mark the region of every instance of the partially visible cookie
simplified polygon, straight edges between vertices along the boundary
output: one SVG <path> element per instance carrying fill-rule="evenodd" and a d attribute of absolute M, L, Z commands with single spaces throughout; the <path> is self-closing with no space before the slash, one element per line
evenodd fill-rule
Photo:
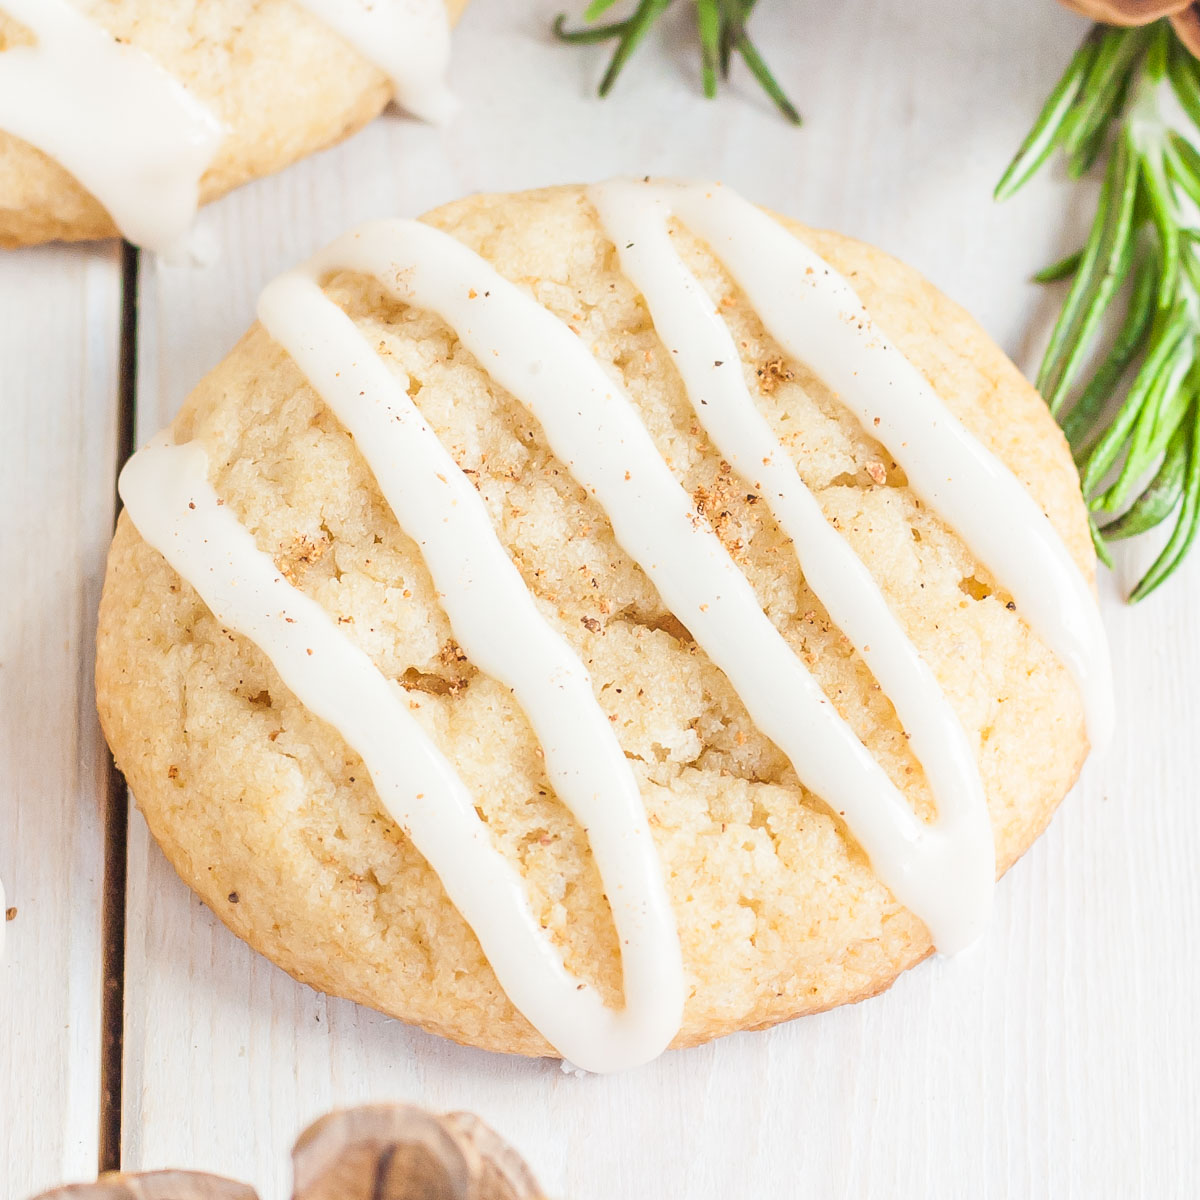
<path fill-rule="evenodd" d="M 894 793 L 917 842 L 957 805 L 976 826 L 959 847 L 971 906 L 1032 842 L 1074 781 L 1090 743 L 1069 633 L 1055 651 L 1032 588 L 1063 587 L 1063 610 L 1094 638 L 1093 555 L 1071 454 L 1040 398 L 972 319 L 908 267 L 862 243 L 741 208 L 725 236 L 702 240 L 687 222 L 708 213 L 700 193 L 648 192 L 683 199 L 658 280 L 676 281 L 675 260 L 696 282 L 682 327 L 627 276 L 622 259 L 657 236 L 641 194 L 566 188 L 458 201 L 414 223 L 381 224 L 348 237 L 311 268 L 352 328 L 304 277 L 283 283 L 322 317 L 288 351 L 258 325 L 193 393 L 158 453 L 200 452 L 208 464 L 168 529 L 155 514 L 176 502 L 138 482 L 112 545 L 100 614 L 96 691 L 105 733 L 155 836 L 180 873 L 230 928 L 301 980 L 469 1044 L 531 1055 L 566 1049 L 519 1011 L 446 887 L 470 893 L 457 852 L 436 866 L 415 847 L 406 817 L 354 747 L 362 727 L 311 711 L 339 687 L 337 672 L 304 703 L 295 692 L 330 653 L 401 688 L 394 736 L 410 715 L 465 787 L 485 841 L 518 876 L 539 934 L 571 975 L 617 1010 L 633 970 L 612 913 L 623 897 L 602 880 L 596 850 L 606 831 L 573 818 L 551 782 L 555 744 L 538 734 L 512 686 L 480 668 L 447 606 L 461 599 L 459 576 L 433 577 L 428 556 L 442 544 L 404 534 L 379 483 L 408 443 L 352 431 L 331 405 L 358 420 L 389 413 L 415 437 L 410 401 L 452 461 L 434 471 L 412 517 L 441 512 L 438 487 L 468 480 L 463 505 L 477 498 L 543 622 L 586 668 L 600 731 L 576 747 L 590 753 L 609 736 L 636 785 L 682 959 L 682 1014 L 667 1039 L 681 1047 L 871 996 L 931 951 L 930 928 L 881 881 L 863 844 L 894 850 L 874 825 Z M 1023 569 L 998 576 L 954 526 L 979 516 L 917 491 L 921 447 L 882 441 L 918 394 L 939 405 L 930 440 L 963 426 L 963 451 L 948 467 L 984 504 L 994 497 L 981 465 L 994 464 L 1004 519 L 979 536 L 1008 536 Z M 844 309 L 847 344 L 861 347 L 838 387 L 769 331 L 747 288 L 788 287 L 796 310 L 829 287 L 824 266 L 776 271 L 793 249 L 849 279 L 869 311 Z M 734 565 L 753 592 L 740 624 L 709 628 L 726 597 L 668 603 L 661 590 L 688 586 L 687 572 L 663 574 L 676 546 Z M 819 560 L 784 529 L 774 481 L 806 491 L 865 573 L 814 585 Z M 660 508 L 615 518 L 602 497 L 665 469 L 688 515 L 654 561 L 635 550 Z M 754 623 L 779 660 L 750 663 L 758 671 L 808 669 L 825 711 L 743 683 L 744 653 L 714 661 Z M 735 439 L 762 417 L 779 458 L 735 465 L 709 426 L 723 387 L 753 401 L 728 432 Z M 234 519 L 254 537 L 237 551 L 283 598 L 260 603 L 247 575 L 205 601 L 226 560 L 203 558 Z M 612 402 L 590 439 L 630 458 L 626 474 L 590 483 L 588 438 L 563 449 L 572 421 Z M 837 588 L 841 612 L 879 596 L 891 615 L 861 647 L 829 613 Z M 803 779 L 840 780 L 824 743 L 859 744 L 857 783 L 823 796 Z M 512 608 L 495 575 L 491 633 L 477 642 L 490 663 L 510 637 Z M 862 421 L 850 392 L 881 353 L 893 375 L 867 397 L 879 417 Z M 308 640 L 292 656 L 263 653 L 301 628 L 328 615 L 341 642 Z M 953 870 L 916 855 L 893 881 L 920 908 L 926 876 Z M 263 318 L 287 341 L 283 293 L 269 292 Z M 907 645 L 920 657 L 899 675 L 877 655 Z M 961 787 L 943 788 L 950 767 L 940 753 L 962 742 Z M 746 229 L 772 250 L 731 267 Z M 635 456 L 636 425 L 616 427 L 632 411 L 660 464 Z M 937 720 L 922 742 L 918 674 Z M 810 725 L 819 735 L 804 755 L 781 748 Z M 618 200 L 641 224 L 617 237 Z M 905 377 L 885 334 L 920 374 Z M 933 924 L 946 915 L 945 895 L 925 909 Z M 231 628 L 259 621 L 258 641 Z M 361 354 L 330 349 L 359 336 Z M 697 389 L 683 379 L 713 368 Z"/>
<path fill-rule="evenodd" d="M 174 80 L 217 125 L 211 159 L 199 172 L 198 200 L 203 204 L 252 179 L 266 175 L 353 133 L 379 114 L 393 96 L 394 86 L 380 62 L 388 61 L 388 47 L 372 62 L 317 15 L 322 5 L 308 6 L 298 0 L 207 0 L 202 4 L 155 0 L 9 0 L 0 3 L 0 246 L 14 246 L 52 240 L 81 240 L 115 236 L 119 231 L 111 213 L 73 176 L 70 162 L 58 160 L 5 128 L 43 123 L 55 139 L 73 124 L 81 131 L 111 99 L 112 83 L 104 74 L 89 75 L 102 57 L 88 42 L 88 25 L 139 55 L 113 61 L 115 74 L 129 76 L 133 57 L 143 57 L 164 78 L 148 85 L 149 106 L 170 107 L 161 101 Z M 53 64 L 29 55 L 40 42 L 30 25 L 44 23 L 45 41 L 61 47 L 61 58 Z M 139 137 L 139 125 L 126 122 L 114 109 L 112 139 Z M 423 4 L 403 5 L 391 1 L 373 7 L 401 12 L 421 12 Z M 449 18 L 457 18 L 467 0 L 444 0 Z M 15 48 L 28 59 L 17 64 L 4 55 Z M 46 113 L 29 113 L 45 92 Z M 180 137 L 198 136 L 185 122 Z M 12 105 L 6 125 L 6 102 Z"/>

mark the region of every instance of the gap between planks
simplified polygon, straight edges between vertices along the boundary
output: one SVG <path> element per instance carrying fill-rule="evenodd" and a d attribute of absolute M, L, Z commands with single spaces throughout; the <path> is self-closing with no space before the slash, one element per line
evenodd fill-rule
<path fill-rule="evenodd" d="M 101 1034 L 98 1172 L 117 1170 L 121 1167 L 127 865 L 128 792 L 125 780 L 109 755 L 105 799 L 105 837 L 102 940 L 103 988 Z M 136 410 L 137 328 L 140 252 L 127 243 L 122 243 L 121 316 L 117 402 L 118 408 L 114 483 L 133 450 Z M 119 495 L 115 497 L 114 526 L 122 508 Z"/>

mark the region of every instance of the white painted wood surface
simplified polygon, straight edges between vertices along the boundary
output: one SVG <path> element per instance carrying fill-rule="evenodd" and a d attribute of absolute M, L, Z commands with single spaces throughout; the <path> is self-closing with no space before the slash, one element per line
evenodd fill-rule
<path fill-rule="evenodd" d="M 612 1198 L 956 1197 L 1159 1198 L 1200 1196 L 1200 1039 L 1190 1000 L 1200 981 L 1193 945 L 1200 926 L 1200 814 L 1197 803 L 1200 555 L 1166 590 L 1133 611 L 1119 605 L 1113 579 L 1103 586 L 1123 719 L 1114 744 L 999 891 L 996 917 L 984 944 L 959 960 L 926 963 L 880 999 L 770 1031 L 727 1039 L 616 1078 L 569 1078 L 552 1065 L 470 1052 L 297 985 L 233 938 L 180 884 L 134 816 L 129 845 L 124 1138 L 126 1168 L 185 1165 L 247 1177 L 271 1200 L 287 1195 L 286 1148 L 304 1123 L 333 1104 L 386 1098 L 478 1111 L 526 1153 L 550 1195 L 565 1200 Z M 396 213 L 411 215 L 464 193 L 637 173 L 719 176 L 764 205 L 873 240 L 912 262 L 970 309 L 1026 368 L 1054 301 L 1021 280 L 1075 242 L 1067 214 L 1079 197 L 1053 175 L 1004 208 L 991 205 L 990 188 L 1083 28 L 1048 0 L 986 6 L 954 0 L 763 1 L 753 28 L 809 121 L 801 132 L 787 128 L 743 75 L 717 105 L 699 98 L 683 12 L 639 53 L 606 103 L 590 95 L 606 53 L 552 46 L 545 33 L 559 0 L 475 0 L 456 35 L 454 82 L 467 107 L 446 134 L 387 118 L 340 148 L 225 198 L 200 219 L 212 256 L 200 267 L 144 263 L 141 289 L 139 441 L 161 426 L 249 323 L 261 284 L 356 221 Z M 44 1005 L 62 1004 L 60 977 L 15 956 L 0 975 L 0 1115 L 36 1094 L 48 1128 L 37 1154 L 56 1155 L 54 1137 L 79 1145 L 79 1154 L 33 1164 L 28 1179 L 84 1174 L 94 1117 L 3 1070 L 24 1035 L 5 1016 L 12 992 L 44 985 Z M 28 513 L 35 482 L 61 452 L 48 431 L 40 468 L 2 481 L 10 512 Z M 38 955 L 60 955 L 76 978 L 94 978 L 95 944 L 55 942 L 49 926 Z M 63 588 L 87 614 L 99 574 L 96 555 Z M 0 788 L 0 875 L 21 877 L 8 857 L 9 790 Z M 58 925 L 96 923 L 85 902 L 61 897 L 55 910 Z M 47 767 L 21 788 L 22 823 L 52 776 Z M 71 367 L 55 359 L 45 373 L 48 397 L 71 388 Z M 58 681 L 85 676 L 77 648 L 51 662 Z M 22 704 L 9 755 L 26 763 L 29 720 Z M 7 353 L 0 360 L 0 406 L 23 371 Z M 77 490 L 51 523 L 60 530 L 84 504 Z M 42 525 L 25 524 L 23 554 L 33 563 Z M 5 280 L 35 260 L 0 259 L 0 304 Z M 82 1053 L 74 1079 L 89 1082 L 95 1058 Z M 0 338 L 29 355 L 29 340 L 4 328 Z M 55 771 L 80 752 L 56 742 Z M 75 711 L 90 731 L 86 694 Z M 54 627 L 44 602 L 38 628 Z"/>
<path fill-rule="evenodd" d="M 7 923 L 7 952 L 0 964 L 0 1196 L 18 1198 L 61 1181 L 94 1173 L 97 1159 L 101 997 L 101 909 L 104 862 L 103 814 L 108 758 L 94 713 L 91 648 L 102 567 L 112 526 L 120 299 L 119 250 L 107 245 L 79 252 L 47 248 L 0 255 L 0 636 L 0 875 L 16 918 Z"/>

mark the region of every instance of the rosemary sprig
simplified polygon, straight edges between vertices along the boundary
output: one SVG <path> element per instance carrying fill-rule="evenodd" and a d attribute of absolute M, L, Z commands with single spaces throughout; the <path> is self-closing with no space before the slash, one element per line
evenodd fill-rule
<path fill-rule="evenodd" d="M 705 96 L 712 98 L 717 94 L 718 78 L 727 79 L 734 53 L 740 56 L 754 77 L 786 119 L 797 126 L 802 123 L 801 116 L 775 79 L 746 31 L 746 25 L 757 0 L 694 0 L 701 53 L 701 76 Z M 578 44 L 592 44 L 614 39 L 616 46 L 598 90 L 601 97 L 608 94 L 624 66 L 652 26 L 675 0 L 639 0 L 636 9 L 626 19 L 599 25 L 593 24 L 613 7 L 617 0 L 592 0 L 584 14 L 585 27 L 573 30 L 566 29 L 566 13 L 558 15 L 552 30 L 561 41 Z"/>
<path fill-rule="evenodd" d="M 1037 376 L 1037 385 L 1064 429 L 1077 463 L 1098 556 L 1111 566 L 1108 543 L 1144 533 L 1174 516 L 1174 527 L 1157 559 L 1129 595 L 1131 603 L 1148 596 L 1178 568 L 1200 529 L 1200 227 L 1200 153 L 1193 144 L 1200 134 L 1200 67 L 1164 20 L 1142 28 L 1120 29 L 1095 25 L 1079 47 L 995 190 L 998 201 L 1015 194 L 1058 149 L 1064 153 L 1070 177 L 1079 178 L 1100 158 L 1107 158 L 1103 184 L 1088 237 L 1082 249 L 1037 273 L 1036 282 L 1071 281 Z M 1186 119 L 1176 127 L 1160 102 L 1169 87 Z M 1107 353 L 1095 355 L 1107 331 L 1112 337 Z M 1113 315 L 1114 301 L 1124 292 L 1123 316 Z M 1123 397 L 1112 405 L 1123 382 Z"/>

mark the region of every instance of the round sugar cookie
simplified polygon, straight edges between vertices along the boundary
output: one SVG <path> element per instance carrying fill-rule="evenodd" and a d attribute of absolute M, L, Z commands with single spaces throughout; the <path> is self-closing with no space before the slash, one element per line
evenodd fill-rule
<path fill-rule="evenodd" d="M 389 46 L 370 59 L 344 35 L 403 32 L 412 13 L 430 5 L 440 13 L 436 0 L 342 5 L 340 32 L 327 19 L 341 0 L 207 0 L 202 4 L 165 0 L 5 0 L 0 3 L 0 246 L 106 238 L 122 233 L 138 242 L 140 230 L 126 229 L 71 171 L 96 153 L 116 164 L 114 192 L 121 188 L 121 170 L 142 193 L 132 204 L 154 207 L 156 187 L 183 188 L 188 171 L 177 181 L 167 180 L 176 144 L 204 135 L 204 122 L 211 122 L 211 144 L 194 163 L 193 199 L 205 204 L 245 182 L 276 171 L 357 131 L 381 112 L 396 92 L 385 65 L 396 60 Z M 123 141 L 152 134 L 162 139 L 163 149 L 144 161 Z M 460 14 L 467 0 L 444 0 L 451 21 Z M 180 89 L 193 119 L 172 111 Z M 112 139 L 111 145 L 97 147 L 96 138 Z M 12 120 L 6 125 L 5 104 L 11 105 Z M 141 124 L 149 109 L 159 116 Z M 28 140 L 9 127 L 19 123 Z M 122 55 L 108 60 L 114 44 Z M 67 149 L 57 156 L 45 148 Z M 41 103 L 47 111 L 28 112 Z"/>
<path fill-rule="evenodd" d="M 500 361 L 466 348 L 480 330 L 395 298 L 410 273 L 402 264 L 376 277 L 351 270 L 318 271 L 326 296 L 344 311 L 468 481 L 543 620 L 586 667 L 597 707 L 636 783 L 678 937 L 685 995 L 673 1046 L 687 1046 L 876 995 L 931 951 L 930 930 L 884 886 L 841 810 L 801 782 L 810 772 L 761 731 L 743 697 L 636 560 L 616 539 L 610 514 L 549 444 L 545 423 L 496 380 Z M 516 1008 L 436 871 L 388 812 L 353 741 L 299 700 L 258 642 L 231 629 L 124 514 L 109 559 L 98 628 L 97 694 L 104 731 L 152 832 L 181 876 L 233 931 L 298 979 L 469 1045 L 535 1056 L 559 1049 Z M 257 324 L 190 396 L 168 440 L 203 447 L 219 512 L 248 531 L 281 588 L 302 592 L 399 692 L 466 789 L 490 846 L 517 874 L 537 927 L 570 974 L 615 1010 L 622 1006 L 622 945 L 588 835 L 551 783 L 547 751 L 510 688 L 480 669 L 460 644 L 420 546 L 402 531 L 366 459 L 381 447 L 356 440 L 283 348 Z M 999 874 L 1029 847 L 1073 783 L 1089 748 L 1083 689 L 1013 597 L 1028 581 L 999 579 L 911 483 L 894 455 L 810 366 L 784 350 L 727 266 L 682 220 L 672 220 L 670 242 L 730 334 L 744 387 L 826 520 L 868 569 L 863 589 L 879 594 L 944 696 L 979 775 Z M 698 540 L 717 538 L 789 653 L 922 824 L 936 814 L 930 778 L 884 687 L 813 589 L 759 479 L 739 475 L 704 427 L 706 399 L 687 395 L 677 345 L 668 345 L 617 258 L 620 252 L 586 188 L 464 198 L 421 219 L 478 256 L 567 330 L 631 406 L 689 505 Z M 1094 562 L 1079 485 L 1065 441 L 1038 395 L 973 320 L 906 265 L 861 242 L 779 218 L 776 224 L 850 282 L 875 323 L 1022 493 L 1089 602 Z M 582 390 L 564 386 L 549 401 L 583 408 Z M 550 356 L 529 366 L 530 377 L 555 369 Z M 490 304 L 494 283 L 469 296 Z"/>

